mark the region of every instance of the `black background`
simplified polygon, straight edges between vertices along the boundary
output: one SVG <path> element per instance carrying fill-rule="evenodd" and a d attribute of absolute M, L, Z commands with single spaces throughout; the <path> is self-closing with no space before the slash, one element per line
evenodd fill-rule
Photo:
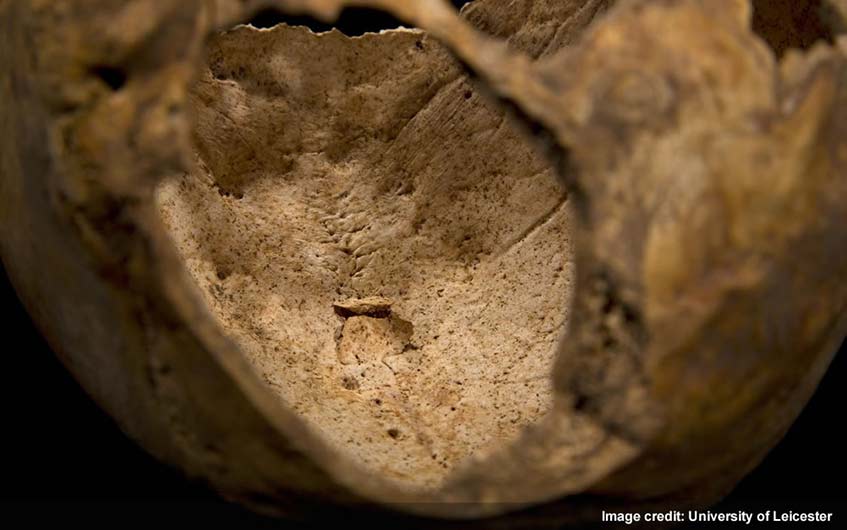
<path fill-rule="evenodd" d="M 91 400 L 64 369 L 34 327 L 9 284 L 4 271 L 0 270 L 0 309 L 2 316 L 4 349 L 0 369 L 0 402 L 4 411 L 0 426 L 0 457 L 2 464 L 0 479 L 0 527 L 4 519 L 23 516 L 33 524 L 41 521 L 114 524 L 119 521 L 150 524 L 186 522 L 193 526 L 293 528 L 292 524 L 263 518 L 220 500 L 202 485 L 190 483 L 178 473 L 152 459 L 127 438 Z M 717 509 L 816 509 L 834 512 L 841 520 L 847 513 L 843 508 L 846 498 L 843 480 L 847 473 L 842 429 L 844 421 L 841 390 L 847 382 L 847 353 L 842 352 L 835 360 L 811 402 L 785 438 Z M 337 26 L 350 35 L 399 25 L 390 17 L 360 10 L 347 12 Z M 254 25 L 267 27 L 285 18 L 274 11 L 258 13 Z M 317 30 L 329 28 L 308 19 L 288 19 L 292 22 L 307 23 Z"/>

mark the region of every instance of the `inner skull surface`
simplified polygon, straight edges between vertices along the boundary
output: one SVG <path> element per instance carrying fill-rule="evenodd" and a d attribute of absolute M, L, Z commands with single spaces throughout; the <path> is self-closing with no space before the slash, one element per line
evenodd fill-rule
<path fill-rule="evenodd" d="M 336 31 L 316 34 L 305 28 L 281 25 L 264 31 L 244 25 L 215 37 L 209 45 L 208 66 L 192 91 L 197 166 L 191 172 L 164 180 L 156 193 L 161 215 L 212 313 L 241 347 L 262 378 L 333 447 L 371 469 L 410 487 L 435 487 L 465 457 L 483 455 L 513 440 L 525 425 L 538 421 L 552 406 L 550 371 L 566 321 L 573 277 L 567 196 L 547 162 L 525 142 L 508 117 L 481 95 L 446 51 L 419 31 L 402 29 L 350 38 Z"/>

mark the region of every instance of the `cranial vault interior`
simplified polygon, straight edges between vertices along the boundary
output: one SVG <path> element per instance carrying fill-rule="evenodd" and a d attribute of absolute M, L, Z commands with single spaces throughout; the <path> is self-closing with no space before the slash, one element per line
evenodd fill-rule
<path fill-rule="evenodd" d="M 243 25 L 215 37 L 208 46 L 208 64 L 193 88 L 192 107 L 196 163 L 190 172 L 166 179 L 156 192 L 160 213 L 210 309 L 271 388 L 334 447 L 364 465 L 412 487 L 434 487 L 466 457 L 483 455 L 515 438 L 523 427 L 540 419 L 551 407 L 550 369 L 566 323 L 572 278 L 569 203 L 548 162 L 527 144 L 508 116 L 489 102 L 445 49 L 417 30 L 400 29 L 350 38 L 339 32 L 314 33 L 307 28 L 279 25 L 267 30 Z"/>

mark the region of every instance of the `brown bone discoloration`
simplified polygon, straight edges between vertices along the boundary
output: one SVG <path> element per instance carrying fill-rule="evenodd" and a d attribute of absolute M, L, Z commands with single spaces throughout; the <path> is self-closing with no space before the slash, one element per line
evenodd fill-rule
<path fill-rule="evenodd" d="M 387 506 L 420 515 L 459 518 L 501 514 L 502 525 L 550 526 L 592 517 L 600 507 L 659 507 L 670 501 L 703 506 L 722 496 L 777 442 L 807 401 L 847 329 L 847 231 L 847 77 L 842 0 L 827 1 L 821 29 L 797 35 L 753 33 L 751 4 L 743 0 L 522 1 L 513 13 L 502 0 L 476 0 L 461 16 L 440 0 L 102 1 L 0 0 L 0 245 L 3 261 L 26 305 L 70 370 L 126 431 L 154 454 L 255 508 L 291 515 L 353 506 L 380 517 L 400 517 Z M 260 273 L 214 248 L 218 270 L 208 269 L 208 296 L 195 288 L 203 260 L 187 263 L 164 228 L 155 200 L 158 185 L 175 175 L 195 175 L 213 191 L 223 214 L 250 206 L 254 173 L 216 187 L 202 180 L 204 165 L 196 164 L 192 117 L 198 97 L 229 112 L 200 116 L 223 131 L 231 126 L 252 149 L 256 140 L 237 125 L 247 112 L 237 80 L 205 78 L 204 48 L 209 37 L 269 5 L 330 20 L 347 4 L 382 8 L 429 32 L 420 45 L 442 46 L 415 65 L 439 74 L 439 84 L 397 104 L 398 94 L 379 92 L 396 110 L 397 123 L 383 123 L 372 113 L 364 134 L 354 121 L 335 120 L 333 134 L 358 130 L 360 144 L 339 146 L 319 131 L 298 136 L 284 129 L 275 144 L 286 178 L 298 175 L 300 157 L 316 144 L 336 165 L 367 151 L 379 173 L 378 196 L 400 197 L 381 214 L 414 199 L 418 209 L 397 230 L 380 232 L 359 218 L 370 211 L 361 197 L 342 198 L 338 212 L 316 212 L 323 203 L 304 201 L 324 244 L 339 251 L 338 260 L 308 257 L 343 280 L 315 304 L 315 315 L 336 327 L 340 318 L 382 321 L 395 333 L 398 315 L 402 338 L 365 363 L 395 382 L 415 360 L 430 359 L 426 341 L 456 347 L 436 326 L 462 313 L 427 290 L 437 312 L 409 314 L 400 281 L 384 301 L 363 300 L 381 267 L 432 263 L 435 242 L 466 271 L 449 277 L 458 287 L 474 286 L 473 256 L 491 259 L 487 287 L 497 293 L 498 260 L 541 255 L 555 246 L 531 243 L 533 237 L 574 237 L 575 282 L 566 335 L 558 347 L 545 411 L 502 443 L 458 463 L 433 450 L 430 488 L 416 488 L 341 451 L 310 418 L 263 383 L 245 353 L 274 351 L 260 319 L 228 335 L 216 312 Z M 451 204 L 438 177 L 419 183 L 398 168 L 429 168 L 402 146 L 423 129 L 420 120 L 463 132 L 467 160 L 441 158 L 432 163 L 481 175 L 498 152 L 521 152 L 527 163 L 509 166 L 535 184 L 492 198 L 517 207 L 516 221 L 487 240 L 468 229 L 474 223 L 434 225 L 426 196 Z M 328 383 L 382 428 L 372 436 L 385 452 L 432 449 L 459 420 L 432 420 L 388 393 L 361 402 L 369 387 L 346 373 Z M 537 376 L 506 371 L 457 382 L 494 389 L 493 399 L 505 399 Z M 468 323 L 508 322 L 505 297 L 483 300 Z M 432 409 L 459 415 L 470 390 L 432 391 Z M 208 135 L 202 155 L 230 172 L 230 161 Z M 567 188 L 567 201 L 540 177 L 556 172 Z M 270 159 L 258 150 L 243 162 L 260 171 Z M 575 221 L 556 233 L 558 205 Z M 520 191 L 546 185 L 548 204 Z M 564 324 L 565 306 L 556 321 L 533 323 L 542 332 Z M 448 51 L 478 76 L 472 86 Z M 373 38 L 375 54 L 385 54 L 377 39 L 410 38 L 390 33 Z M 409 253 L 389 254 L 398 239 L 411 245 Z M 253 90 L 250 102 L 284 92 Z M 550 277 L 569 285 L 551 258 Z M 309 299 L 285 315 L 307 315 Z M 348 41 L 336 40 L 337 50 L 354 56 Z M 557 158 L 544 162 L 526 142 Z M 528 297 L 537 282 L 526 281 L 520 289 Z M 263 244 L 277 232 L 251 234 Z M 459 197 L 473 181 L 449 191 Z M 244 238 L 230 232 L 231 248 Z"/>

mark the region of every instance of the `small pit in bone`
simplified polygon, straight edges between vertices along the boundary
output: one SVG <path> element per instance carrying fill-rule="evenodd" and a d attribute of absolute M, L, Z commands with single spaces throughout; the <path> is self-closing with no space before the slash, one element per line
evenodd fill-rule
<path fill-rule="evenodd" d="M 359 365 L 384 361 L 386 357 L 401 354 L 411 348 L 410 340 L 414 329 L 410 322 L 392 314 L 390 300 L 380 297 L 368 297 L 366 298 L 353 298 L 334 303 L 333 307 L 335 311 L 343 320 L 337 339 L 337 351 L 339 363 L 346 365 Z"/>

